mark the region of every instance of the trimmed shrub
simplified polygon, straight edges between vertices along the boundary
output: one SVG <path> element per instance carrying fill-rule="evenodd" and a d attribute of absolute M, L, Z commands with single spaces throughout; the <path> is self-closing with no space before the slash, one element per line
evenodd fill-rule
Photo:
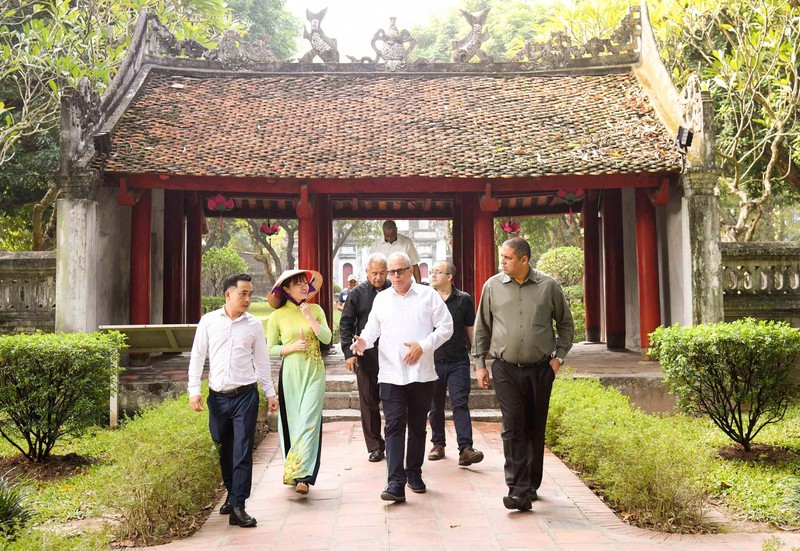
<path fill-rule="evenodd" d="M 12 444 L 30 461 L 41 461 L 47 459 L 57 441 L 66 436 L 79 436 L 86 428 L 107 420 L 111 378 L 121 372 L 118 363 L 120 350 L 125 347 L 124 337 L 119 332 L 85 334 L 73 333 L 0 336 L 0 435 Z"/>
<path fill-rule="evenodd" d="M 11 483 L 4 477 L 0 477 L 0 537 L 7 539 L 13 539 L 17 531 L 27 523 L 31 515 L 29 510 L 23 505 L 24 494 L 23 487 L 17 483 Z"/>
<path fill-rule="evenodd" d="M 584 477 L 602 486 L 604 495 L 615 508 L 631 516 L 638 524 L 669 532 L 694 530 L 702 524 L 704 493 L 702 479 L 708 463 L 708 455 L 692 445 L 693 439 L 687 440 L 687 433 L 691 434 L 691 427 L 685 424 L 667 423 L 658 417 L 648 415 L 630 405 L 627 398 L 614 389 L 604 387 L 595 379 L 570 380 L 560 376 L 554 384 L 547 429 L 547 441 L 552 450 L 583 472 Z"/>
<path fill-rule="evenodd" d="M 209 434 L 207 408 L 198 414 L 189 410 L 187 394 L 165 401 L 161 405 L 149 408 L 128 422 L 120 429 L 126 437 L 116 442 L 122 449 L 111 453 L 117 460 L 105 475 L 105 490 L 101 500 L 107 500 L 106 506 L 122 512 L 122 521 L 117 530 L 118 539 L 150 544 L 161 542 L 165 537 L 186 535 L 198 527 L 201 509 L 212 499 L 221 481 L 218 452 Z M 131 453 L 130 442 L 136 442 L 135 453 Z"/>
<path fill-rule="evenodd" d="M 573 318 L 575 330 L 573 342 L 580 342 L 586 340 L 585 316 L 584 295 L 584 287 L 581 285 L 568 286 L 563 288 L 566 300 L 567 300 Z"/>
<path fill-rule="evenodd" d="M 229 247 L 212 247 L 202 255 L 202 274 L 204 289 L 212 295 L 222 295 L 223 291 L 221 288 L 224 281 L 229 275 L 240 273 L 245 273 L 250 269 L 245 260 L 241 258 L 237 251 Z"/>
<path fill-rule="evenodd" d="M 799 395 L 800 386 L 793 374 L 800 356 L 800 334 L 786 323 L 744 319 L 729 323 L 706 324 L 692 327 L 661 327 L 652 333 L 650 352 L 661 364 L 669 390 L 676 398 L 678 406 L 690 413 L 707 415 L 727 436 L 749 451 L 753 440 L 764 426 L 780 421 L 784 416 L 791 400 Z"/>
<path fill-rule="evenodd" d="M 584 254 L 582 249 L 572 246 L 566 246 L 553 248 L 541 255 L 536 265 L 537 269 L 546 273 L 552 277 L 561 285 L 565 287 L 582 284 L 582 280 L 584 271 Z"/>
<path fill-rule="evenodd" d="M 201 303 L 202 313 L 204 314 L 209 312 L 223 307 L 225 303 L 225 299 L 224 296 L 201 296 Z"/>

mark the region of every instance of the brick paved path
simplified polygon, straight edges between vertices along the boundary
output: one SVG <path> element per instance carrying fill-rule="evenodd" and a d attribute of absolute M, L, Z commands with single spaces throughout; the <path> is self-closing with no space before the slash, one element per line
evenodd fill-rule
<path fill-rule="evenodd" d="M 551 453 L 545 457 L 545 478 L 532 514 L 505 510 L 500 499 L 506 492 L 502 469 L 502 448 L 499 423 L 475 423 L 475 447 L 486 452 L 486 460 L 469 468 L 457 467 L 457 448 L 448 445 L 446 459 L 436 462 L 424 461 L 423 474 L 429 492 L 419 495 L 406 490 L 407 503 L 387 504 L 378 497 L 386 482 L 385 462 L 369 464 L 359 423 L 348 421 L 324 424 L 322 462 L 318 482 L 307 497 L 300 497 L 290 487 L 281 484 L 282 459 L 276 434 L 270 434 L 256 450 L 252 496 L 247 503 L 247 511 L 258 519 L 258 527 L 249 529 L 228 526 L 227 517 L 214 513 L 198 533 L 188 539 L 157 547 L 168 551 L 195 550 L 274 550 L 289 551 L 327 549 L 347 551 L 396 549 L 417 551 L 438 550 L 606 550 L 635 551 L 662 550 L 759 550 L 770 534 L 733 534 L 690 536 L 674 536 L 633 528 L 623 523 Z M 789 546 L 800 546 L 800 533 L 777 534 Z M 447 423 L 448 442 L 456 442 L 452 423 Z"/>

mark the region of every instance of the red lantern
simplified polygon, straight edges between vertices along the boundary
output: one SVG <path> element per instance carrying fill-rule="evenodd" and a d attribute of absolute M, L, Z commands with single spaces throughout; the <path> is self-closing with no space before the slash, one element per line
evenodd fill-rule
<path fill-rule="evenodd" d="M 220 232 L 222 232 L 222 217 L 221 213 L 232 210 L 234 207 L 234 203 L 233 199 L 226 199 L 222 194 L 217 194 L 213 199 L 209 199 L 207 205 L 209 210 L 213 211 L 220 212 Z"/>
<path fill-rule="evenodd" d="M 501 224 L 501 229 L 507 233 L 519 233 L 521 229 L 520 223 L 509 220 Z"/>
<path fill-rule="evenodd" d="M 279 230 L 277 223 L 273 223 L 271 226 L 267 223 L 263 223 L 260 227 L 260 231 L 268 236 L 275 235 Z"/>
<path fill-rule="evenodd" d="M 560 204 L 569 204 L 570 223 L 573 224 L 573 218 L 572 205 L 582 200 L 584 196 L 584 189 L 579 189 L 574 192 L 568 192 L 562 189 L 558 191 L 551 204 L 553 205 Z"/>

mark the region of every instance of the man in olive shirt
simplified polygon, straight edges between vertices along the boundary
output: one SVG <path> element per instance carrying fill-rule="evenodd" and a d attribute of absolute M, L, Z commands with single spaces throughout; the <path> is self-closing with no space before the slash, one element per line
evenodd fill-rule
<path fill-rule="evenodd" d="M 510 493 L 502 500 L 507 509 L 530 510 L 543 476 L 544 435 L 551 391 L 554 378 L 572 344 L 574 323 L 562 289 L 555 280 L 530 266 L 530 246 L 523 238 L 513 238 L 504 242 L 500 250 L 502 273 L 493 276 L 484 284 L 475 323 L 473 353 L 476 363 L 478 384 L 483 388 L 489 388 L 489 373 L 485 365 L 487 355 L 493 358 L 492 376 L 503 419 L 502 436 L 505 459 L 505 477 Z M 553 320 L 556 324 L 557 336 L 553 330 Z"/>

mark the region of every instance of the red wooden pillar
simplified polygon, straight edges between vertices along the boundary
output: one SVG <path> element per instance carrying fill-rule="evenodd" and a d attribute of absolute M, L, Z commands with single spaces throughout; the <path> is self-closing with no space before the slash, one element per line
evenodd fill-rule
<path fill-rule="evenodd" d="M 463 280 L 463 273 L 464 271 L 462 246 L 463 218 L 461 194 L 456 194 L 453 201 L 452 224 L 452 261 L 456 268 L 456 272 L 453 283 L 459 289 L 464 289 Z"/>
<path fill-rule="evenodd" d="M 612 349 L 625 349 L 625 328 L 624 263 L 621 191 L 617 189 L 607 189 L 603 191 L 602 204 L 604 253 L 605 265 L 606 330 L 607 348 Z"/>
<path fill-rule="evenodd" d="M 655 215 L 655 208 L 645 189 L 636 189 L 636 238 L 640 324 L 641 348 L 644 353 L 649 347 L 649 334 L 661 324 L 660 307 L 657 245 L 657 235 Z"/>
<path fill-rule="evenodd" d="M 184 218 L 184 192 L 179 190 L 165 190 L 164 195 L 164 251 L 163 298 L 164 324 L 180 324 L 185 322 L 184 307 L 184 245 L 185 241 Z"/>
<path fill-rule="evenodd" d="M 323 274 L 323 283 L 318 296 L 318 302 L 324 311 L 330 327 L 333 328 L 333 236 L 331 202 L 329 194 L 319 194 L 316 199 L 315 210 L 318 214 L 319 220 L 318 230 L 319 234 L 318 264 L 316 269 Z M 322 345 L 322 349 L 329 349 L 331 345 Z"/>
<path fill-rule="evenodd" d="M 145 189 L 132 209 L 131 232 L 130 281 L 130 325 L 145 325 L 150 323 L 151 239 L 151 211 L 152 205 L 150 189 Z"/>
<path fill-rule="evenodd" d="M 462 274 L 461 289 L 465 292 L 472 294 L 476 309 L 480 298 L 480 290 L 482 285 L 476 288 L 475 273 L 475 237 L 473 223 L 476 205 L 476 196 L 472 193 L 461 193 L 461 215 L 462 223 L 460 231 L 461 239 L 461 253 L 462 253 L 460 270 Z"/>
<path fill-rule="evenodd" d="M 474 292 L 475 302 L 479 302 L 481 291 L 485 282 L 496 273 L 496 262 L 494 234 L 494 211 L 484 203 L 478 205 L 474 212 L 474 262 L 475 270 Z"/>
<path fill-rule="evenodd" d="M 318 235 L 318 216 L 312 204 L 308 193 L 307 184 L 302 184 L 301 189 L 300 200 L 296 208 L 296 212 L 298 219 L 298 256 L 297 254 L 298 269 L 317 269 L 319 258 L 317 245 Z"/>
<path fill-rule="evenodd" d="M 186 276 L 185 295 L 186 299 L 185 318 L 186 323 L 198 323 L 202 314 L 201 296 L 202 292 L 202 237 L 204 212 L 198 192 L 188 192 L 186 199 L 186 214 L 187 218 L 186 233 Z"/>
<path fill-rule="evenodd" d="M 598 197 L 596 191 L 590 191 L 584 200 L 582 218 L 584 230 L 584 293 L 586 340 L 590 342 L 601 342 L 601 321 L 602 313 L 601 309 L 600 244 L 600 238 L 598 212 Z"/>

